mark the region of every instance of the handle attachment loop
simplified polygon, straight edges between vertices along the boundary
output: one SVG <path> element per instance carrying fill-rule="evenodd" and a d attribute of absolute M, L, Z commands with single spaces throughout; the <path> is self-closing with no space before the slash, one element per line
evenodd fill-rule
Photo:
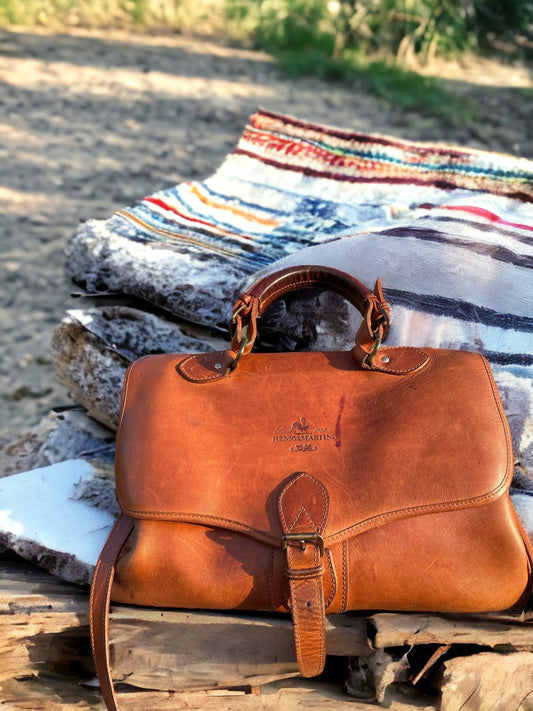
<path fill-rule="evenodd" d="M 247 354 L 252 350 L 257 334 L 257 320 L 271 303 L 286 294 L 296 290 L 309 288 L 332 291 L 342 296 L 358 309 L 363 318 L 363 322 L 356 335 L 353 353 L 363 369 L 374 369 L 374 359 L 388 333 L 390 325 L 390 312 L 389 307 L 383 296 L 381 284 L 378 278 L 373 292 L 349 274 L 329 267 L 298 266 L 279 271 L 261 279 L 239 297 L 233 309 L 230 324 L 230 331 L 232 342 L 232 351 L 237 354 L 230 367 L 231 372 L 236 369 L 242 356 Z"/>

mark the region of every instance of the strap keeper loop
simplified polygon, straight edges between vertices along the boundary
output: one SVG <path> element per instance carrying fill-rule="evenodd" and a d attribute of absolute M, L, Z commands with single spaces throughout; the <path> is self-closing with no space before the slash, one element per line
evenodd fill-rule
<path fill-rule="evenodd" d="M 289 579 L 305 580 L 306 579 L 315 579 L 324 575 L 325 571 L 323 566 L 322 565 L 312 568 L 300 569 L 296 569 L 286 568 L 286 574 Z"/>

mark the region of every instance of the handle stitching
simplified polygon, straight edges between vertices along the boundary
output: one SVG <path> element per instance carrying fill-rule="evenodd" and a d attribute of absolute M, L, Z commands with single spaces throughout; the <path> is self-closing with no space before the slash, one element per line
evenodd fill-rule
<path fill-rule="evenodd" d="M 277 298 L 278 294 L 287 294 L 292 292 L 290 291 L 296 291 L 299 289 L 288 290 L 285 288 L 279 288 L 270 295 L 271 297 L 269 301 L 269 305 Z M 352 293 L 343 287 L 338 290 L 336 289 L 331 289 L 329 290 L 342 296 L 351 303 L 355 306 L 351 300 L 349 295 Z M 298 288 L 305 288 L 306 286 L 317 287 L 317 282 L 307 279 L 298 283 Z M 261 306 L 261 314 L 262 312 L 262 297 L 258 296 Z M 369 297 L 363 297 L 363 303 L 367 298 Z M 323 289 L 326 291 L 329 289 Z"/>

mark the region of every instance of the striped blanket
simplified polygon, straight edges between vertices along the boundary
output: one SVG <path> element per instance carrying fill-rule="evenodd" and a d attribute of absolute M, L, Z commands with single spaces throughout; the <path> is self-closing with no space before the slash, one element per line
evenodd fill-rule
<path fill-rule="evenodd" d="M 235 293 L 256 276 L 291 264 L 324 264 L 348 271 L 370 286 L 380 275 L 393 312 L 389 343 L 475 350 L 485 353 L 492 364 L 511 425 L 518 460 L 515 481 L 533 491 L 533 271 L 533 162 L 491 153 L 418 143 L 333 129 L 261 110 L 252 117 L 236 148 L 214 175 L 201 182 L 181 184 L 150 196 L 106 221 L 88 221 L 73 237 L 69 247 L 72 276 L 89 289 L 105 288 L 144 296 L 182 317 L 208 325 L 224 325 Z"/>

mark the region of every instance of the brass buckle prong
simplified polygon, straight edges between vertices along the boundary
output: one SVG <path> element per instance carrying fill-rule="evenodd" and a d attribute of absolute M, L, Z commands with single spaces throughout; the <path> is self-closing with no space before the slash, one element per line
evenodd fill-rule
<path fill-rule="evenodd" d="M 365 358 L 365 362 L 370 366 L 372 366 L 375 357 L 381 346 L 382 342 L 382 338 L 376 333 L 374 334 L 375 342 L 373 346 L 372 350 Z"/>
<path fill-rule="evenodd" d="M 386 309 L 382 306 L 380 306 L 379 311 L 380 314 L 383 318 L 384 334 L 382 340 L 384 340 L 390 328 L 390 317 Z"/>
<path fill-rule="evenodd" d="M 305 551 L 306 547 L 306 543 L 312 543 L 317 544 L 321 556 L 323 556 L 325 551 L 324 539 L 319 533 L 290 533 L 284 535 L 281 539 L 281 547 L 284 552 L 291 542 L 298 543 L 301 550 Z"/>
<path fill-rule="evenodd" d="M 236 356 L 233 360 L 230 365 L 230 370 L 232 371 L 237 367 L 246 347 L 247 343 L 247 341 L 246 337 L 243 337 L 240 344 L 239 350 Z"/>
<path fill-rule="evenodd" d="M 242 311 L 247 308 L 247 304 L 242 302 L 232 314 L 231 320 L 229 321 L 233 324 L 236 323 L 237 318 Z"/>

